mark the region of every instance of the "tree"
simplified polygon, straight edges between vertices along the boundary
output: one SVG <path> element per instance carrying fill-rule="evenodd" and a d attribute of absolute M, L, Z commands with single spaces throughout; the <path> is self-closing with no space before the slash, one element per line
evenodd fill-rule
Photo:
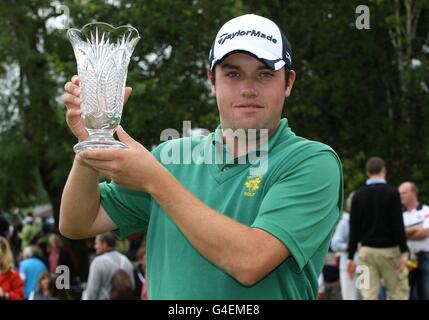
<path fill-rule="evenodd" d="M 382 156 L 388 163 L 390 182 L 396 184 L 404 180 L 415 180 L 424 196 L 429 193 L 429 182 L 426 178 L 425 166 L 429 159 L 429 108 L 428 93 L 429 9 L 427 0 L 368 1 L 371 23 L 371 30 L 358 30 L 355 25 L 355 10 L 361 1 L 281 1 L 277 0 L 255 1 L 212 1 L 206 0 L 184 1 L 93 1 L 71 0 L 64 2 L 70 13 L 70 26 L 79 28 L 91 21 L 106 21 L 116 26 L 129 23 L 138 29 L 142 38 L 135 51 L 129 67 L 127 84 L 133 87 L 133 93 L 123 111 L 122 126 L 135 138 L 149 148 L 159 143 L 161 130 L 168 128 L 181 129 L 183 120 L 191 120 L 194 127 L 214 129 L 219 122 L 215 99 L 211 96 L 206 78 L 208 53 L 217 31 L 224 22 L 235 16 L 251 12 L 272 18 L 284 29 L 293 47 L 293 67 L 298 74 L 292 95 L 286 103 L 285 113 L 295 133 L 330 144 L 339 154 L 343 161 L 347 193 L 364 183 L 364 162 L 372 155 Z M 29 206 L 37 201 L 38 188 L 45 189 L 53 206 L 57 221 L 62 190 L 73 159 L 72 147 L 76 142 L 65 125 L 65 110 L 59 99 L 64 83 L 77 71 L 72 49 L 65 35 L 66 30 L 52 27 L 52 21 L 56 16 L 56 2 L 0 0 L 0 151 L 0 209 L 7 210 L 14 206 Z"/>
<path fill-rule="evenodd" d="M 1 158 L 0 183 L 2 190 L 0 208 L 7 210 L 14 206 L 26 206 L 34 203 L 37 189 L 41 186 L 45 189 L 53 206 L 55 218 L 57 223 L 62 190 L 73 159 L 72 145 L 76 142 L 67 129 L 65 122 L 65 110 L 58 98 L 62 92 L 64 83 L 77 71 L 72 49 L 65 35 L 66 30 L 49 27 L 50 19 L 58 15 L 55 4 L 40 0 L 25 1 L 1 0 L 0 23 L 2 32 L 0 36 L 0 53 L 2 57 L 0 75 L 5 77 L 6 94 L 1 95 L 0 115 L 2 122 L 0 134 L 0 147 L 8 153 Z M 149 147 L 159 143 L 161 128 L 181 128 L 183 120 L 191 120 L 195 126 L 213 129 L 218 122 L 214 99 L 209 99 L 209 92 L 205 78 L 207 56 L 218 22 L 230 17 L 227 1 L 215 4 L 209 1 L 196 1 L 190 6 L 187 1 L 174 2 L 160 1 L 148 3 L 136 1 L 121 1 L 109 4 L 104 1 L 67 1 L 66 5 L 70 14 L 70 26 L 81 28 L 84 24 L 94 21 L 106 21 L 114 25 L 130 23 L 140 31 L 142 39 L 136 50 L 129 68 L 128 82 L 134 89 L 132 97 L 124 110 L 122 125 L 137 139 Z M 14 69 L 16 75 L 7 71 Z"/>
<path fill-rule="evenodd" d="M 297 133 L 329 144 L 339 153 L 344 166 L 346 193 L 358 188 L 365 181 L 364 168 L 365 161 L 371 156 L 378 155 L 386 159 L 388 166 L 389 181 L 394 184 L 413 179 L 419 186 L 422 194 L 428 196 L 429 190 L 425 169 L 428 162 L 429 134 L 427 123 L 429 119 L 428 84 L 429 9 L 427 1 L 396 0 L 392 1 L 371 1 L 367 3 L 370 10 L 371 30 L 358 30 L 355 25 L 355 9 L 362 1 L 290 1 L 286 2 L 273 0 L 264 2 L 254 1 L 246 2 L 248 10 L 272 17 L 284 29 L 292 44 L 293 69 L 298 73 L 292 95 L 286 103 L 285 113 Z"/>
<path fill-rule="evenodd" d="M 10 206 L 30 204 L 32 197 L 41 183 L 48 193 L 56 215 L 58 215 L 59 203 L 64 177 L 71 162 L 72 154 L 69 149 L 71 140 L 63 124 L 64 113 L 59 106 L 55 99 L 59 91 L 58 84 L 59 80 L 54 73 L 55 57 L 50 53 L 53 46 L 57 45 L 59 38 L 54 34 L 48 35 L 46 24 L 47 19 L 55 14 L 54 8 L 46 7 L 46 1 L 31 1 L 25 2 L 12 1 L 2 1 L 2 9 L 0 15 L 2 33 L 0 38 L 3 61 L 3 67 L 16 68 L 16 75 L 11 75 L 10 82 L 17 84 L 10 89 L 6 97 L 2 97 L 7 103 L 2 105 L 2 128 L 0 142 L 0 147 L 8 152 L 2 158 L 2 175 L 1 183 L 4 187 L 1 207 L 8 210 Z"/>

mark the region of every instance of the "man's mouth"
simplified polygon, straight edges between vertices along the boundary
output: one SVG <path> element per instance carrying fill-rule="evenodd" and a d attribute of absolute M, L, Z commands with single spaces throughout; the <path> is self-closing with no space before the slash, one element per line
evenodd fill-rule
<path fill-rule="evenodd" d="M 234 108 L 237 108 L 243 111 L 255 111 L 259 109 L 263 109 L 264 107 L 261 105 L 253 103 L 240 103 L 242 104 L 238 104 L 234 105 Z"/>

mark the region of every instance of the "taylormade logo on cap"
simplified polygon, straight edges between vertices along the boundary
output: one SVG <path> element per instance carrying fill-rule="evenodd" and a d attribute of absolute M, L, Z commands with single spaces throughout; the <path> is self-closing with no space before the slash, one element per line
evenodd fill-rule
<path fill-rule="evenodd" d="M 263 38 L 273 42 L 275 44 L 277 43 L 277 39 L 273 38 L 273 36 L 271 35 L 267 36 L 263 33 L 260 31 L 252 30 L 244 31 L 238 30 L 237 32 L 233 33 L 225 33 L 220 36 L 218 42 L 220 45 L 224 44 L 226 40 L 231 39 L 238 36 L 251 36 Z"/>
<path fill-rule="evenodd" d="M 279 70 L 285 65 L 287 69 L 291 69 L 292 62 L 291 55 L 291 47 L 286 37 L 278 26 L 272 21 L 266 18 L 252 14 L 247 14 L 230 20 L 223 25 L 218 32 L 211 48 L 209 57 L 210 67 L 212 71 L 217 62 L 224 58 L 227 54 L 237 51 L 242 51 L 250 53 L 259 59 L 266 65 L 273 70 Z"/>

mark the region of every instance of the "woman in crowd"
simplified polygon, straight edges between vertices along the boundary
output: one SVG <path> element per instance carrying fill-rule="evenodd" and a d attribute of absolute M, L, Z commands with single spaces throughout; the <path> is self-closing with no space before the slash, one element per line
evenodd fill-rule
<path fill-rule="evenodd" d="M 0 300 L 22 300 L 24 297 L 24 285 L 19 273 L 15 270 L 14 266 L 13 257 L 8 241 L 4 237 L 0 237 Z"/>

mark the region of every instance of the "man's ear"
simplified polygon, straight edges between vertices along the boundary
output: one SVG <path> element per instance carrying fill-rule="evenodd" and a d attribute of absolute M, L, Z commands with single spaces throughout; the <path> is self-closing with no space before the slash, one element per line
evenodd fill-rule
<path fill-rule="evenodd" d="M 296 76 L 296 74 L 294 70 L 290 70 L 289 72 L 288 70 L 288 74 L 287 81 L 285 91 L 285 98 L 287 98 L 290 96 L 292 89 Z M 286 70 L 285 71 L 286 73 Z"/>
<path fill-rule="evenodd" d="M 207 76 L 211 86 L 211 94 L 214 98 L 216 96 L 215 79 L 212 77 L 214 76 L 212 71 L 208 70 L 207 72 Z"/>

